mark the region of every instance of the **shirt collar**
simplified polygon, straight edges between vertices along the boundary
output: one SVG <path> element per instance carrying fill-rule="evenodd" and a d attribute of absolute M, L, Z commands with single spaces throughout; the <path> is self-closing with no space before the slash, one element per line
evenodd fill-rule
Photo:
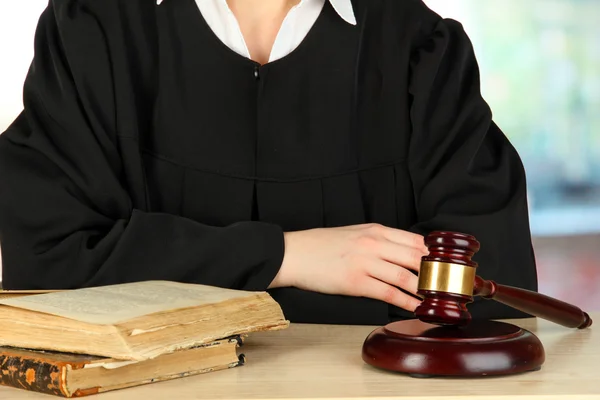
<path fill-rule="evenodd" d="M 340 17 L 348 23 L 352 25 L 356 25 L 356 19 L 351 0 L 328 0 L 331 4 Z M 159 5 L 165 0 L 156 0 L 156 4 Z"/>
<path fill-rule="evenodd" d="M 340 17 L 348 23 L 352 25 L 356 25 L 356 19 L 354 11 L 351 0 L 329 0 L 329 1 Z"/>

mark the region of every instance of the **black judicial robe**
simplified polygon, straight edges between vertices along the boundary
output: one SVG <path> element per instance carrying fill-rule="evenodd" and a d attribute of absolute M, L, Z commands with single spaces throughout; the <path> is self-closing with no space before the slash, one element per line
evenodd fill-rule
<path fill-rule="evenodd" d="M 209 29 L 193 0 L 167 0 L 157 7 L 155 0 L 51 0 L 40 19 L 35 39 L 35 55 L 24 85 L 24 110 L 0 138 L 0 238 L 3 260 L 3 285 L 10 289 L 64 289 L 154 279 L 193 282 L 247 290 L 265 290 L 278 271 L 285 251 L 282 232 L 371 222 L 424 234 L 440 228 L 474 234 L 483 245 L 476 257 L 481 277 L 536 291 L 536 274 L 528 223 L 525 174 L 519 156 L 493 120 L 491 112 L 480 93 L 478 69 L 472 46 L 460 23 L 439 17 L 418 0 L 354 0 L 358 25 L 344 23 L 328 2 L 303 43 L 286 58 L 261 66 L 229 50 Z M 360 324 L 381 324 L 410 314 L 370 299 L 325 295 L 288 287 L 270 291 L 291 321 Z M 523 316 L 495 302 L 481 300 L 470 306 L 475 319 Z"/>

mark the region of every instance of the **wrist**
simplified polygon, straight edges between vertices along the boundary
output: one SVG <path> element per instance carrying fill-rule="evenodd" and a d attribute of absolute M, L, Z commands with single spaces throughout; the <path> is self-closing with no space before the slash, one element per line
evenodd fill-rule
<path fill-rule="evenodd" d="M 289 287 L 293 286 L 293 274 L 294 256 L 292 253 L 292 247 L 289 243 L 293 241 L 293 233 L 289 232 L 284 232 L 284 254 L 280 268 L 277 274 L 269 287 L 270 288 Z"/>

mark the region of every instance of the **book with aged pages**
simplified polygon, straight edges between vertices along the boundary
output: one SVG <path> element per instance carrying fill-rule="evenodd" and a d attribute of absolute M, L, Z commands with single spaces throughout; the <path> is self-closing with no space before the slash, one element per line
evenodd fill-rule
<path fill-rule="evenodd" d="M 266 292 L 249 292 L 195 284 L 188 284 L 164 281 L 149 281 L 43 293 L 32 291 L 0 291 L 0 384 L 31 390 L 42 391 L 66 397 L 79 396 L 233 367 L 241 364 L 236 350 L 244 337 L 253 332 L 285 329 L 289 326 L 278 303 Z"/>
<path fill-rule="evenodd" d="M 21 296 L 11 296 L 0 299 L 0 345 L 20 348 L 57 351 L 139 361 L 153 358 L 163 354 L 192 347 L 226 337 L 258 331 L 286 328 L 288 324 L 278 303 L 266 292 L 248 292 L 194 284 L 188 284 L 164 281 L 148 281 Z"/>
<path fill-rule="evenodd" d="M 153 359 L 142 361 L 126 361 L 89 355 L 0 347 L 0 384 L 26 390 L 68 398 L 85 396 L 157 382 L 180 378 L 237 367 L 244 364 L 244 354 L 238 354 L 237 348 L 243 344 L 243 336 L 236 336 L 159 356 Z"/>

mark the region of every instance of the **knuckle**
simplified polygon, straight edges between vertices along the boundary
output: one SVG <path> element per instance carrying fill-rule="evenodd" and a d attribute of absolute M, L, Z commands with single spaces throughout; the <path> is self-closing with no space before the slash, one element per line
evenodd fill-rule
<path fill-rule="evenodd" d="M 406 286 L 407 283 L 409 283 L 411 276 L 410 278 L 410 273 L 405 269 L 404 268 L 400 268 L 396 274 L 396 281 L 399 285 L 400 286 Z"/>
<path fill-rule="evenodd" d="M 424 239 L 423 237 L 419 235 L 415 235 L 413 241 L 413 246 L 417 248 L 422 248 L 424 245 Z"/>
<path fill-rule="evenodd" d="M 395 302 L 397 296 L 398 290 L 391 286 L 387 288 L 386 288 L 382 295 L 383 300 L 387 303 L 392 304 Z"/>
<path fill-rule="evenodd" d="M 363 295 L 365 284 L 364 285 L 366 276 L 358 270 L 348 274 L 346 281 L 346 292 L 350 294 Z"/>
<path fill-rule="evenodd" d="M 356 245 L 363 249 L 371 250 L 375 250 L 378 246 L 378 240 L 373 237 L 369 236 L 359 236 L 356 241 Z"/>
<path fill-rule="evenodd" d="M 423 254 L 416 249 L 412 249 L 410 252 L 410 261 L 414 267 L 418 267 L 420 265 L 422 258 Z"/>
<path fill-rule="evenodd" d="M 354 270 L 355 270 L 359 269 L 363 267 L 366 261 L 364 257 L 360 254 L 353 252 L 348 254 L 345 257 L 345 261 L 346 265 Z"/>
<path fill-rule="evenodd" d="M 347 287 L 346 286 L 347 291 L 352 292 L 356 292 L 361 286 L 361 282 L 362 278 L 359 274 L 355 273 L 351 274 L 349 274 L 346 281 Z"/>
<path fill-rule="evenodd" d="M 371 234 L 378 235 L 379 235 L 383 233 L 384 228 L 381 224 L 377 223 L 370 223 L 367 225 L 367 229 Z"/>
<path fill-rule="evenodd" d="M 401 299 L 399 299 L 399 306 L 404 309 L 406 310 L 413 311 L 414 309 L 413 303 L 410 298 L 411 297 L 405 296 Z"/>

